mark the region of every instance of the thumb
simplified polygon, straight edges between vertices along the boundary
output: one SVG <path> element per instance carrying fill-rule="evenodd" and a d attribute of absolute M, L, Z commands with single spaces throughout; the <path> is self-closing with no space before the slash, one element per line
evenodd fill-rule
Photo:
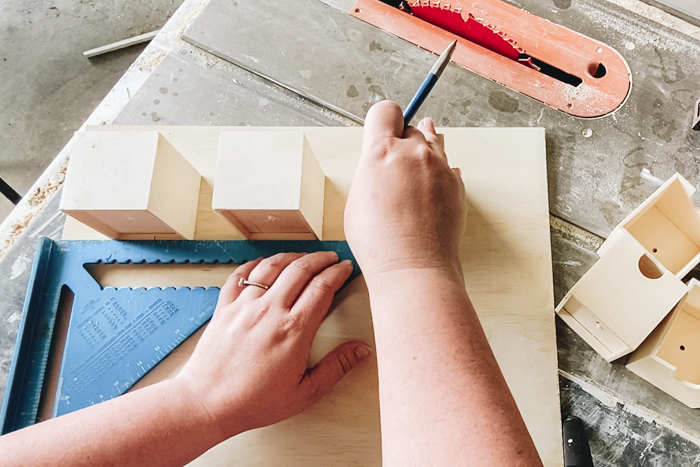
<path fill-rule="evenodd" d="M 384 100 L 372 106 L 368 112 L 364 122 L 363 145 L 363 155 L 369 154 L 369 149 L 377 146 L 382 140 L 392 138 L 402 138 L 404 132 L 403 125 L 404 125 L 403 116 L 400 107 L 392 101 Z"/>
<path fill-rule="evenodd" d="M 352 340 L 339 345 L 325 356 L 312 368 L 307 370 L 307 374 L 301 384 L 302 393 L 306 395 L 312 404 L 321 399 L 325 394 L 329 393 L 336 384 L 352 369 L 360 363 L 368 359 L 372 353 L 371 348 L 365 342 L 357 340 Z"/>

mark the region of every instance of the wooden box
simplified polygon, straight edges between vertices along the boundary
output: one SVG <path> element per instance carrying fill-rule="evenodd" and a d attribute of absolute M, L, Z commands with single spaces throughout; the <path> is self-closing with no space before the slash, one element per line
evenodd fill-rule
<path fill-rule="evenodd" d="M 693 409 L 700 407 L 700 282 L 694 279 L 689 283 L 688 292 L 674 309 L 630 357 L 627 368 Z"/>
<path fill-rule="evenodd" d="M 72 141 L 71 153 L 60 205 L 60 209 L 67 214 L 110 238 L 131 240 L 142 239 L 192 239 L 194 235 L 201 176 L 190 164 L 164 137 L 155 132 L 121 131 L 77 132 Z"/>
<path fill-rule="evenodd" d="M 671 310 L 687 291 L 682 279 L 700 260 L 700 213 L 692 199 L 695 188 L 677 173 L 617 226 L 598 251 L 600 258 L 566 295 L 556 310 L 560 317 L 609 362 L 631 352 L 638 347 Z"/>
<path fill-rule="evenodd" d="M 269 132 L 242 131 L 221 133 L 219 143 L 212 203 L 213 210 L 233 225 L 247 238 L 257 240 L 310 240 L 322 238 L 325 183 L 325 175 L 302 131 L 273 131 Z"/>

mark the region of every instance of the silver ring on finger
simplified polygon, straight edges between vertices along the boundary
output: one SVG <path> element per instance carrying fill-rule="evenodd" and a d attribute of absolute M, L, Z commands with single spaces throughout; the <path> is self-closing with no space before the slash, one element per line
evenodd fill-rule
<path fill-rule="evenodd" d="M 246 287 L 247 286 L 253 286 L 261 288 L 265 290 L 269 290 L 269 286 L 258 282 L 250 281 L 241 277 L 238 282 L 238 286 L 242 288 Z"/>

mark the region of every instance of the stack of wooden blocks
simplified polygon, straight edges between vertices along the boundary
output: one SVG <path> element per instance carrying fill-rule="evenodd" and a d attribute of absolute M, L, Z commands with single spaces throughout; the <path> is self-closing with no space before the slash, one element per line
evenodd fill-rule
<path fill-rule="evenodd" d="M 700 212 L 691 198 L 696 189 L 677 173 L 617 226 L 598 251 L 600 258 L 568 293 L 556 309 L 560 317 L 609 362 L 631 353 L 627 363 L 627 368 L 694 409 L 700 406 L 700 282 L 693 280 L 685 284 L 683 280 L 700 261 Z"/>
<path fill-rule="evenodd" d="M 110 238 L 127 240 L 150 239 L 193 239 L 202 177 L 190 163 L 159 133 L 139 131 L 78 132 L 74 139 L 60 208 L 67 214 Z M 322 238 L 325 176 L 302 131 L 253 132 L 222 132 L 219 143 L 212 209 L 250 240 L 312 240 Z"/>

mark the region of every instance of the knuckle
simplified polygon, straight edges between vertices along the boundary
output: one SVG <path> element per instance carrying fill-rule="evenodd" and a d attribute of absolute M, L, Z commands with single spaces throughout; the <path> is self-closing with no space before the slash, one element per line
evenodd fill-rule
<path fill-rule="evenodd" d="M 250 330 L 258 326 L 261 321 L 269 314 L 270 308 L 268 304 L 263 301 L 259 301 L 254 304 L 250 304 L 250 306 L 246 309 L 248 318 L 248 329 Z"/>
<path fill-rule="evenodd" d="M 298 334 L 300 330 L 301 332 L 303 327 L 298 320 L 288 317 L 285 319 L 281 319 L 278 324 L 277 333 L 281 336 L 285 337 Z"/>
<path fill-rule="evenodd" d="M 314 404 L 320 400 L 325 394 L 325 390 L 320 384 L 316 383 L 311 385 L 308 394 L 308 401 L 312 404 Z"/>
<path fill-rule="evenodd" d="M 232 282 L 234 285 L 238 283 L 239 279 L 244 277 L 244 275 L 237 269 L 234 271 L 227 277 L 226 282 Z"/>
<path fill-rule="evenodd" d="M 226 282 L 227 285 L 234 286 L 237 288 L 238 284 L 241 279 L 247 279 L 247 275 L 237 269 L 231 273 L 227 278 L 225 282 Z"/>
<path fill-rule="evenodd" d="M 400 106 L 392 101 L 388 100 L 383 100 L 378 102 L 371 106 L 368 112 L 368 118 L 378 118 L 374 115 L 386 115 L 391 116 L 392 114 L 397 115 L 401 115 L 401 110 Z"/>
<path fill-rule="evenodd" d="M 314 272 L 314 269 L 312 265 L 311 260 L 308 255 L 298 259 L 292 262 L 290 266 L 299 272 L 306 275 Z"/>
<path fill-rule="evenodd" d="M 335 290 L 334 284 L 326 277 L 319 275 L 314 278 L 309 284 L 309 286 L 323 294 L 334 294 Z"/>
<path fill-rule="evenodd" d="M 275 269 L 280 267 L 284 260 L 283 254 L 278 254 L 264 259 L 260 262 L 259 267 L 267 269 Z"/>
<path fill-rule="evenodd" d="M 373 148 L 375 155 L 379 158 L 385 158 L 391 154 L 395 150 L 396 144 L 395 140 L 391 138 L 385 137 L 376 142 Z"/>
<path fill-rule="evenodd" d="M 339 354 L 337 357 L 338 362 L 344 374 L 347 374 L 352 368 L 352 363 L 348 357 L 344 354 Z"/>
<path fill-rule="evenodd" d="M 392 110 L 401 112 L 400 106 L 391 100 L 385 99 L 375 104 L 375 108 L 376 106 L 379 110 L 386 111 L 390 111 Z"/>
<path fill-rule="evenodd" d="M 263 259 L 256 268 L 257 271 L 255 275 L 258 276 L 260 271 L 280 271 L 287 267 L 288 265 L 299 257 L 299 254 L 295 253 L 280 253 L 273 256 Z"/>
<path fill-rule="evenodd" d="M 429 163 L 432 159 L 433 152 L 427 143 L 423 144 L 416 145 L 414 151 L 414 155 L 416 159 L 423 163 Z"/>

